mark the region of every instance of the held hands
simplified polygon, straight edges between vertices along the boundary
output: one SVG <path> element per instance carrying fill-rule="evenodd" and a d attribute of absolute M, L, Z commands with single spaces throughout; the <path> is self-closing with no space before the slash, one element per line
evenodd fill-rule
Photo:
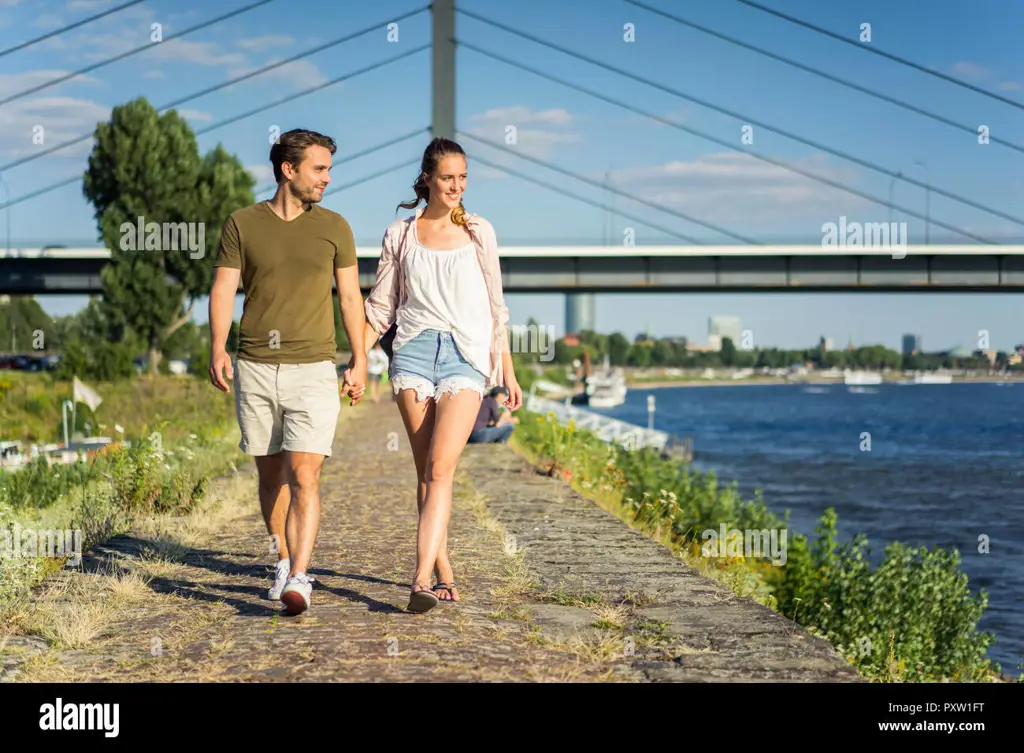
<path fill-rule="evenodd" d="M 367 362 L 365 357 L 358 359 L 354 356 L 349 363 L 349 368 L 345 371 L 343 379 L 343 385 L 341 391 L 341 395 L 348 395 L 350 399 L 350 406 L 356 405 L 361 399 L 365 390 L 367 379 Z"/>

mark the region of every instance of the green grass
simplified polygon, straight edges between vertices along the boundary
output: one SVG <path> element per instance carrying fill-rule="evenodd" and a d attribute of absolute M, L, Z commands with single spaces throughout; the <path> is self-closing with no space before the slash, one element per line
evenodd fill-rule
<path fill-rule="evenodd" d="M 94 414 L 82 405 L 78 406 L 106 436 L 122 439 L 91 458 L 72 465 L 49 465 L 41 458 L 16 473 L 0 473 L 0 531 L 12 531 L 13 527 L 44 531 L 80 530 L 83 551 L 116 533 L 129 529 L 134 520 L 157 515 L 186 515 L 204 502 L 208 480 L 246 458 L 238 449 L 233 399 L 194 377 L 157 376 L 91 386 L 105 399 Z M 47 375 L 15 374 L 8 382 L 2 410 L 4 427 L 20 427 L 22 441 L 54 440 L 43 429 L 59 414 L 59 402 L 71 393 L 70 384 L 57 382 Z M 5 620 L 43 579 L 64 567 L 69 557 L 44 556 L 0 558 L 0 634 Z M 120 424 L 125 433 L 111 431 L 114 423 Z"/>
<path fill-rule="evenodd" d="M 734 486 L 721 486 L 714 473 L 701 473 L 677 461 L 663 459 L 653 450 L 628 451 L 620 446 L 604 443 L 591 433 L 561 426 L 552 418 L 521 411 L 520 425 L 511 440 L 513 447 L 635 527 L 674 550 L 703 573 L 768 606 L 830 641 L 864 677 L 878 682 L 989 681 L 999 678 L 1000 667 L 984 657 L 995 637 L 976 628 L 987 604 L 987 593 L 971 593 L 956 550 L 918 548 L 892 542 L 878 567 L 870 568 L 868 543 L 863 535 L 839 544 L 834 510 L 829 509 L 821 518 L 813 539 L 791 532 L 788 526 L 788 511 L 782 518 L 769 510 L 759 491 L 752 499 L 743 499 Z M 774 564 L 770 556 L 744 556 L 744 547 L 726 547 L 726 556 L 708 556 L 704 532 L 718 532 L 724 522 L 728 531 L 748 532 L 786 531 L 786 564 Z"/>

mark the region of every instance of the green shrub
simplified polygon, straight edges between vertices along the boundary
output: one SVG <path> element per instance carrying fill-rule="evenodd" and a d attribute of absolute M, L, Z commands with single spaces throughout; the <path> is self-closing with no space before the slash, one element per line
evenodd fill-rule
<path fill-rule="evenodd" d="M 860 534 L 847 544 L 838 544 L 835 511 L 830 508 L 822 517 L 813 542 L 803 535 L 787 535 L 786 564 L 778 567 L 765 562 L 745 562 L 767 586 L 773 598 L 770 603 L 778 612 L 828 639 L 865 677 L 916 682 L 945 679 L 972 681 L 988 676 L 997 666 L 984 658 L 993 636 L 975 629 L 987 605 L 987 594 L 971 595 L 958 553 L 890 544 L 880 565 L 872 570 L 866 539 Z M 591 433 L 560 426 L 549 414 L 547 418 L 522 410 L 515 442 L 529 448 L 553 468 L 571 469 L 569 476 L 585 486 L 608 484 L 622 495 L 624 514 L 651 531 L 668 531 L 675 543 L 692 552 L 706 529 L 779 530 L 788 528 L 789 512 L 782 519 L 767 508 L 759 491 L 753 500 L 743 500 L 733 485 L 722 488 L 713 473 L 701 473 L 678 461 L 664 459 L 653 449 L 633 450 L 601 442 Z"/>

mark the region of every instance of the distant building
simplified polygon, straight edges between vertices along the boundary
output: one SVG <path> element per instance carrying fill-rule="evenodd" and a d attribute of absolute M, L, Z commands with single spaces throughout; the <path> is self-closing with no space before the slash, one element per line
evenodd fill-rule
<path fill-rule="evenodd" d="M 567 333 L 578 333 L 589 330 L 595 331 L 595 297 L 593 293 L 572 293 L 566 295 L 565 317 Z"/>
<path fill-rule="evenodd" d="M 713 338 L 717 336 L 720 349 L 721 340 L 727 337 L 731 339 L 735 347 L 739 348 L 741 345 L 742 327 L 740 318 L 733 316 L 713 316 L 709 318 L 708 333 L 708 340 L 709 344 L 713 344 Z"/>
<path fill-rule="evenodd" d="M 902 340 L 902 355 L 915 355 L 921 353 L 921 338 L 919 335 L 909 334 L 904 334 Z"/>

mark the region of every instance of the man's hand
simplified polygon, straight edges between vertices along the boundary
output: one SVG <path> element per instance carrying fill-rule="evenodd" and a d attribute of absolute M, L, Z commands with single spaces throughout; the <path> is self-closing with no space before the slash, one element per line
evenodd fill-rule
<path fill-rule="evenodd" d="M 213 385 L 222 391 L 230 393 L 230 387 L 226 381 L 233 380 L 233 369 L 230 356 L 223 347 L 211 352 L 210 366 L 209 372 Z"/>
<path fill-rule="evenodd" d="M 360 400 L 365 390 L 367 378 L 367 361 L 365 356 L 360 358 L 354 355 L 350 361 L 350 367 L 345 371 L 343 381 L 343 394 L 347 394 L 351 400 L 350 405 L 355 406 Z"/>
<path fill-rule="evenodd" d="M 505 379 L 505 387 L 508 391 L 508 395 L 505 399 L 504 404 L 510 411 L 514 411 L 521 407 L 523 398 L 522 390 L 516 379 L 514 377 Z"/>

